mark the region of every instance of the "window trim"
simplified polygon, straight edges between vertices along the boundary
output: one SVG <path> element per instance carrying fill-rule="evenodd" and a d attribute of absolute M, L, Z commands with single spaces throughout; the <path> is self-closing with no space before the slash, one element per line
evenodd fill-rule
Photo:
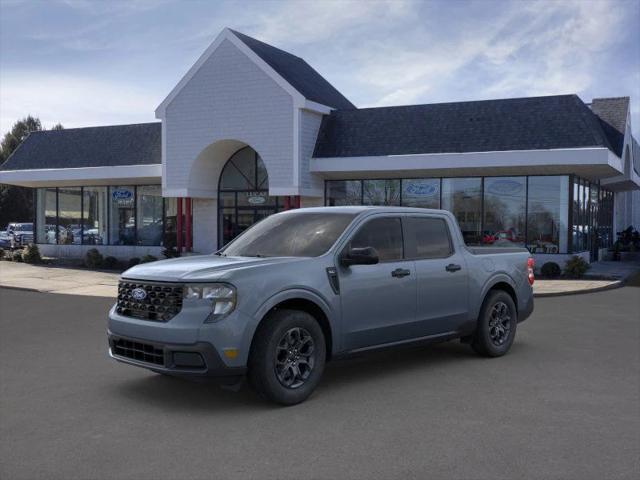
<path fill-rule="evenodd" d="M 456 254 L 456 249 L 452 240 L 452 237 L 449 225 L 445 216 L 435 215 L 408 214 L 404 217 L 407 219 L 422 219 L 437 220 L 443 222 L 445 226 L 445 229 L 449 245 L 449 254 L 442 256 L 425 256 L 427 257 L 417 256 L 417 245 L 411 245 L 415 247 L 416 256 L 412 257 L 406 256 L 407 259 L 416 261 L 419 260 L 434 260 L 450 258 Z M 407 233 L 411 231 L 411 222 L 403 222 L 406 226 Z M 410 238 L 407 234 L 407 239 L 406 245 L 409 245 Z M 405 247 L 405 255 L 408 248 Z"/>

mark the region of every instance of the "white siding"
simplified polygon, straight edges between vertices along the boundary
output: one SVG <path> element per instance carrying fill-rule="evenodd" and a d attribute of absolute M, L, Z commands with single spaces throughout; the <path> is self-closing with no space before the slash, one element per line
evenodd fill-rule
<path fill-rule="evenodd" d="M 207 146 L 219 140 L 233 139 L 251 146 L 262 156 L 268 171 L 270 187 L 289 188 L 293 185 L 293 142 L 294 130 L 292 97 L 279 86 L 242 52 L 228 40 L 224 40 L 167 107 L 164 120 L 166 149 L 164 181 L 166 189 L 187 189 L 193 181 L 192 170 L 196 157 Z M 217 190 L 217 175 L 213 174 L 205 181 Z M 221 165 L 207 171 L 219 172 Z M 221 158 L 216 162 L 225 163 Z"/>
<path fill-rule="evenodd" d="M 217 199 L 194 199 L 192 208 L 193 214 L 193 249 L 194 253 L 207 254 L 211 253 L 217 250 Z"/>
<path fill-rule="evenodd" d="M 304 191 L 313 192 L 317 192 L 322 195 L 324 184 L 323 180 L 319 175 L 310 173 L 310 161 L 313 155 L 314 150 L 318 133 L 322 119 L 322 115 L 306 110 L 300 110 L 300 153 L 299 157 L 300 181 L 300 186 Z"/>

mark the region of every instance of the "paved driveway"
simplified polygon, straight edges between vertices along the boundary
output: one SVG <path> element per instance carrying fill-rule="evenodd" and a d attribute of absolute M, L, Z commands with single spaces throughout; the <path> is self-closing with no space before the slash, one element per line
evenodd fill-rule
<path fill-rule="evenodd" d="M 111 302 L 107 299 L 6 290 L 0 289 L 0 448 L 0 479 L 132 478 L 137 479 L 192 478 L 325 479 L 424 478 L 507 479 L 525 478 L 568 479 L 639 478 L 640 419 L 640 287 L 625 288 L 580 296 L 538 299 L 535 315 L 521 326 L 512 353 L 501 359 L 480 359 L 459 343 L 376 354 L 331 365 L 318 391 L 305 404 L 283 409 L 259 402 L 245 389 L 235 394 L 210 385 L 194 384 L 115 363 L 107 359 L 104 315 Z"/>

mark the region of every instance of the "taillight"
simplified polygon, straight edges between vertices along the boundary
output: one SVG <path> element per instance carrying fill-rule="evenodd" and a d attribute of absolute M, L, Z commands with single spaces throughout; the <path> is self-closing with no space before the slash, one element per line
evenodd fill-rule
<path fill-rule="evenodd" d="M 527 273 L 528 281 L 530 285 L 533 285 L 535 280 L 534 275 L 534 259 L 530 256 L 527 261 Z"/>

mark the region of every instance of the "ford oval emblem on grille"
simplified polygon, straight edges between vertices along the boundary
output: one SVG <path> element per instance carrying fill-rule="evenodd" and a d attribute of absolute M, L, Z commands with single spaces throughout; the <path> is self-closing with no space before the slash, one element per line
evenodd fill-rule
<path fill-rule="evenodd" d="M 147 295 L 146 291 L 142 288 L 137 288 L 133 289 L 131 294 L 134 300 L 140 301 L 144 300 L 147 296 Z"/>

